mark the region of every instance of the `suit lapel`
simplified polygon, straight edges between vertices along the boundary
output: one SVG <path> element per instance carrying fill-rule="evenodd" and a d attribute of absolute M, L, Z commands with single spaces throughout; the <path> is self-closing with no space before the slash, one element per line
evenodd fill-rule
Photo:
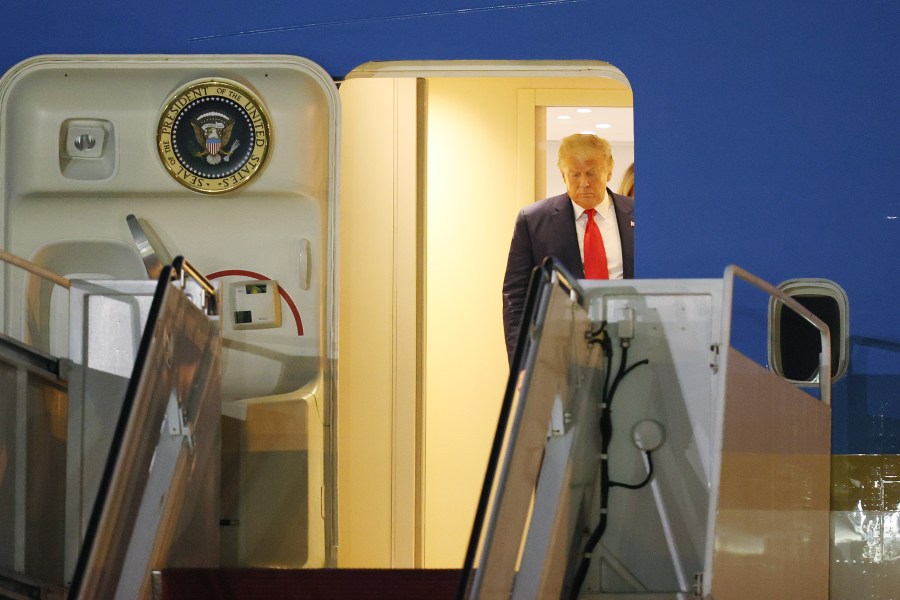
<path fill-rule="evenodd" d="M 555 197 L 554 196 L 552 219 L 555 239 L 564 241 L 558 257 L 565 267 L 574 276 L 580 279 L 584 278 L 584 269 L 575 229 L 575 217 L 572 202 L 566 193 Z"/>

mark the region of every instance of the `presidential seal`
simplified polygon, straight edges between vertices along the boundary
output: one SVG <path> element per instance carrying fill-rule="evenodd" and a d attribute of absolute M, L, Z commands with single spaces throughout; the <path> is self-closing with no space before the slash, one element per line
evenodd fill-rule
<path fill-rule="evenodd" d="M 236 82 L 222 79 L 194 81 L 177 92 L 164 107 L 158 124 L 157 135 L 158 150 L 163 164 L 172 177 L 185 186 L 196 191 L 209 194 L 228 192 L 248 183 L 261 171 L 267 159 L 271 135 L 269 118 L 261 102 L 247 89 Z"/>

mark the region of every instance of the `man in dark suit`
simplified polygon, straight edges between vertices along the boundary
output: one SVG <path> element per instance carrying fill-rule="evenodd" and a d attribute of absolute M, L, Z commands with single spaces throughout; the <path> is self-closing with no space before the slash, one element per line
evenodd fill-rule
<path fill-rule="evenodd" d="M 633 199 L 614 193 L 607 187 L 613 168 L 611 148 L 607 141 L 592 134 L 575 134 L 564 138 L 560 146 L 558 164 L 568 193 L 535 202 L 520 211 L 516 221 L 503 284 L 503 309 L 506 344 L 510 361 L 515 347 L 531 271 L 548 256 L 556 257 L 576 278 L 618 279 L 634 277 L 633 255 L 634 247 L 633 237 L 634 221 Z"/>

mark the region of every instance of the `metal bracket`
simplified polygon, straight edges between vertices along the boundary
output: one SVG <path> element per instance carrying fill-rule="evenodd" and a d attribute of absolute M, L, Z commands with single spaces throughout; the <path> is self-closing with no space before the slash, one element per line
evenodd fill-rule
<path fill-rule="evenodd" d="M 712 344 L 710 347 L 711 354 L 712 354 L 709 366 L 714 374 L 717 374 L 719 369 L 719 351 L 720 349 L 718 344 Z"/>
<path fill-rule="evenodd" d="M 193 454 L 194 447 L 191 429 L 187 421 L 185 412 L 181 407 L 178 401 L 177 395 L 173 392 L 171 395 L 167 406 L 163 424 L 163 431 L 168 433 L 171 436 L 183 436 L 188 447 L 188 451 Z"/>
<path fill-rule="evenodd" d="M 698 572 L 694 574 L 693 590 L 693 600 L 704 600 L 703 590 L 704 576 L 704 572 Z M 710 598 L 705 600 L 712 600 Z"/>

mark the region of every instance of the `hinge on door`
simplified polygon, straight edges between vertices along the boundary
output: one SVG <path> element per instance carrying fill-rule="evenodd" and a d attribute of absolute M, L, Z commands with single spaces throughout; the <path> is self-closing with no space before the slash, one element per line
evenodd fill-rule
<path fill-rule="evenodd" d="M 693 589 L 693 600 L 712 600 L 711 596 L 707 598 L 704 597 L 703 592 L 704 572 L 698 572 L 694 574 Z"/>
<path fill-rule="evenodd" d="M 712 354 L 711 358 L 710 367 L 715 375 L 719 368 L 719 344 L 713 344 L 709 347 Z"/>
<path fill-rule="evenodd" d="M 153 570 L 151 573 L 151 596 L 152 600 L 162 600 L 163 597 L 162 592 L 162 580 L 161 571 L 157 570 Z"/>

